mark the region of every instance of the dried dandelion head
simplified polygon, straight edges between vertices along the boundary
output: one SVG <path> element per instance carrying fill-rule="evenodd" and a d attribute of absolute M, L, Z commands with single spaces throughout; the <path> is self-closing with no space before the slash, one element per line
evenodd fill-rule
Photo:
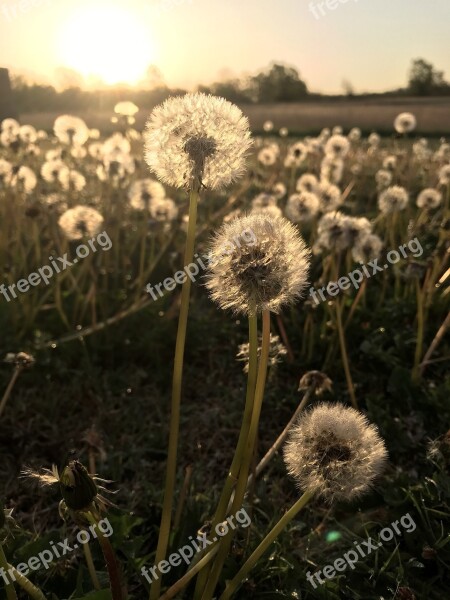
<path fill-rule="evenodd" d="M 332 385 L 332 381 L 325 373 L 315 370 L 305 373 L 300 379 L 298 391 L 306 391 L 313 387 L 315 395 L 320 395 L 327 391 L 331 391 Z"/>
<path fill-rule="evenodd" d="M 203 184 L 212 189 L 222 188 L 236 180 L 244 170 L 246 154 L 251 144 L 250 133 L 248 122 L 238 107 L 222 98 L 199 93 L 170 98 L 154 109 L 146 126 L 144 137 L 146 162 L 162 181 L 179 188 Z"/>
<path fill-rule="evenodd" d="M 59 219 L 58 223 L 65 235 L 70 240 L 78 240 L 87 237 L 91 237 L 100 232 L 104 219 L 98 211 L 90 207 L 79 205 L 64 212 Z"/>
<path fill-rule="evenodd" d="M 343 204 L 343 200 L 341 192 L 339 187 L 325 180 L 320 183 L 318 187 L 318 193 L 320 200 L 320 207 L 322 212 L 326 212 L 333 211 Z"/>
<path fill-rule="evenodd" d="M 383 214 L 390 214 L 405 209 L 408 203 L 409 199 L 408 193 L 406 189 L 400 186 L 390 186 L 378 196 L 378 207 Z"/>
<path fill-rule="evenodd" d="M 128 193 L 128 198 L 131 206 L 137 210 L 145 210 L 150 211 L 150 208 L 153 202 L 163 200 L 166 194 L 164 188 L 161 183 L 150 178 L 136 180 L 130 187 Z"/>
<path fill-rule="evenodd" d="M 413 114 L 408 112 L 400 113 L 396 118 L 394 122 L 394 127 L 397 133 L 403 134 L 411 132 L 416 128 L 417 123 L 416 118 Z"/>
<path fill-rule="evenodd" d="M 35 358 L 31 355 L 27 353 L 23 352 L 17 353 L 8 353 L 3 361 L 10 364 L 13 364 L 20 369 L 32 367 L 35 363 Z"/>
<path fill-rule="evenodd" d="M 380 257 L 381 252 L 383 245 L 381 238 L 375 234 L 369 233 L 366 235 L 359 236 L 352 248 L 352 257 L 356 262 L 365 263 Z"/>
<path fill-rule="evenodd" d="M 114 110 L 115 113 L 126 117 L 133 117 L 139 110 L 138 106 L 136 106 L 133 102 L 129 101 L 120 101 L 115 105 Z"/>
<path fill-rule="evenodd" d="M 270 334 L 269 359 L 268 363 L 270 367 L 272 367 L 281 362 L 283 356 L 287 355 L 287 349 L 281 342 L 279 336 Z M 244 372 L 248 374 L 249 364 L 250 346 L 248 342 L 243 344 L 239 345 L 238 352 L 235 358 L 239 361 L 245 362 L 244 368 Z M 260 338 L 258 349 L 258 358 L 261 354 L 262 342 Z"/>
<path fill-rule="evenodd" d="M 80 146 L 84 144 L 89 138 L 89 129 L 86 124 L 81 118 L 69 115 L 61 115 L 55 120 L 54 127 L 54 131 L 55 135 L 61 143 Z"/>
<path fill-rule="evenodd" d="M 231 309 L 235 312 L 245 314 L 267 310 L 279 312 L 282 306 L 293 302 L 301 295 L 307 283 L 310 253 L 295 226 L 285 219 L 267 214 L 252 214 L 224 224 L 217 234 L 210 252 L 211 261 L 206 284 L 213 299 L 224 309 Z M 242 239 L 243 232 L 252 232 L 251 243 L 235 242 Z"/>
<path fill-rule="evenodd" d="M 326 156 L 333 159 L 338 158 L 344 158 L 348 153 L 350 148 L 350 144 L 348 139 L 344 136 L 338 134 L 336 135 L 332 135 L 328 140 L 325 146 L 325 152 Z"/>
<path fill-rule="evenodd" d="M 442 193 L 434 188 L 426 188 L 420 192 L 417 198 L 416 203 L 419 208 L 423 208 L 426 210 L 432 210 L 440 206 L 442 199 Z"/>
<path fill-rule="evenodd" d="M 331 503 L 335 501 L 349 501 L 362 495 L 369 489 L 375 477 L 381 473 L 387 460 L 387 453 L 384 442 L 379 435 L 376 426 L 369 424 L 364 416 L 353 408 L 349 408 L 341 404 L 321 404 L 303 414 L 291 430 L 289 439 L 284 448 L 284 458 L 289 474 L 294 477 L 300 488 L 314 493 Z"/>
<path fill-rule="evenodd" d="M 319 183 L 317 177 L 313 174 L 305 173 L 297 180 L 296 187 L 297 192 L 303 192 L 303 191 L 312 193 L 316 193 Z"/>
<path fill-rule="evenodd" d="M 438 171 L 439 183 L 442 185 L 450 185 L 450 164 L 447 164 L 440 168 L 439 173 Z"/>
<path fill-rule="evenodd" d="M 295 223 L 302 223 L 311 221 L 319 213 L 320 206 L 319 198 L 313 193 L 304 191 L 300 193 L 292 194 L 289 198 L 286 205 L 285 212 L 286 217 L 291 221 Z"/>

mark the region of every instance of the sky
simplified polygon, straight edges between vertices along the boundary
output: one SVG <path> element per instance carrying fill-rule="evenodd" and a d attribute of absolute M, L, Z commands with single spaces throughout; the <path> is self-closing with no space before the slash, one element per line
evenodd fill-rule
<path fill-rule="evenodd" d="M 406 84 L 411 59 L 420 57 L 430 61 L 450 79 L 450 0 L 0 0 L 0 65 L 50 83 L 61 82 L 60 67 L 74 69 L 82 75 L 85 82 L 103 81 L 108 84 L 122 82 L 134 84 L 141 80 L 150 63 L 159 68 L 168 86 L 192 89 L 199 83 L 208 84 L 227 75 L 236 77 L 256 73 L 274 61 L 296 67 L 312 92 L 340 93 L 343 80 L 350 82 L 356 92 L 393 90 Z"/>

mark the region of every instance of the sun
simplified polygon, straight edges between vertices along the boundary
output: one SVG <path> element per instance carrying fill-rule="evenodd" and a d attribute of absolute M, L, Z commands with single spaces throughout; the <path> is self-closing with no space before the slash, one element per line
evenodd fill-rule
<path fill-rule="evenodd" d="M 64 66 L 74 69 L 86 78 L 99 78 L 106 84 L 128 83 L 134 84 L 144 77 L 147 68 L 155 60 L 155 52 L 151 31 L 139 21 L 138 17 L 128 10 L 114 6 L 101 5 L 78 9 L 62 26 L 59 42 L 60 57 Z"/>

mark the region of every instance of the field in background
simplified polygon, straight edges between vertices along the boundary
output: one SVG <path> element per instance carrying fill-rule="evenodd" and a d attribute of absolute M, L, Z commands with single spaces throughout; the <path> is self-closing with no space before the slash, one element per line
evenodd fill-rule
<path fill-rule="evenodd" d="M 395 117 L 401 112 L 406 111 L 414 113 L 418 120 L 417 134 L 440 136 L 450 134 L 450 98 L 392 98 L 386 99 L 374 98 L 376 99 L 353 100 L 343 99 L 309 102 L 242 106 L 243 111 L 248 115 L 253 131 L 261 132 L 264 121 L 269 120 L 274 122 L 275 128 L 286 127 L 294 134 L 316 134 L 324 127 L 342 125 L 346 131 L 353 127 L 359 127 L 365 132 L 375 131 L 392 135 L 392 125 Z M 95 127 L 106 133 L 115 127 L 110 123 L 111 113 L 105 112 L 72 112 L 83 118 L 90 127 Z M 50 131 L 57 114 L 53 113 L 35 113 L 20 115 L 20 121 Z M 137 114 L 136 129 L 142 130 L 150 110 L 142 110 Z"/>

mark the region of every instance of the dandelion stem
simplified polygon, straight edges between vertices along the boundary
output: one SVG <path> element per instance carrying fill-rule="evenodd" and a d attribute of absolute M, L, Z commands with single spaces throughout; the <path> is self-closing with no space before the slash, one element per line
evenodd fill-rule
<path fill-rule="evenodd" d="M 250 556 L 232 580 L 228 584 L 223 594 L 221 595 L 219 600 L 229 600 L 247 575 L 280 533 L 304 507 L 309 501 L 313 497 L 313 493 L 307 491 L 296 502 L 283 516 L 266 536 Z"/>
<path fill-rule="evenodd" d="M 18 364 L 15 368 L 12 376 L 7 387 L 0 403 L 0 418 L 15 384 L 23 368 Z"/>
<path fill-rule="evenodd" d="M 11 582 L 5 584 L 5 589 L 7 600 L 17 600 L 17 596 L 15 591 L 14 584 Z M 9 568 L 9 565 L 3 549 L 3 547 L 0 543 L 0 565 L 5 572 L 7 572 Z"/>
<path fill-rule="evenodd" d="M 206 565 L 212 560 L 219 550 L 219 546 L 216 545 L 213 549 L 208 552 L 201 560 L 180 579 L 167 590 L 158 600 L 168 600 L 172 598 L 185 587 L 194 576 Z"/>
<path fill-rule="evenodd" d="M 353 408 L 358 409 L 358 404 L 355 396 L 353 383 L 350 370 L 347 351 L 346 346 L 344 330 L 342 322 L 341 308 L 340 303 L 336 300 L 336 319 L 342 360 L 349 393 L 351 401 Z"/>
<path fill-rule="evenodd" d="M 98 521 L 90 511 L 86 513 L 84 513 L 89 522 L 93 525 L 98 538 L 99 543 L 102 549 L 106 564 L 110 581 L 110 585 L 112 600 L 125 600 L 127 596 L 125 585 L 123 583 L 119 564 L 113 548 L 108 538 L 104 536 L 98 527 Z"/>
<path fill-rule="evenodd" d="M 173 373 L 171 410 L 168 455 L 164 496 L 161 521 L 155 563 L 158 563 L 165 558 L 169 541 L 176 474 L 177 451 L 179 434 L 183 365 L 190 297 L 191 280 L 188 276 L 183 284 L 181 296 L 181 304 L 176 343 Z M 195 183 L 190 193 L 189 219 L 184 260 L 184 265 L 188 265 L 193 262 L 197 214 L 197 208 L 199 193 L 199 186 Z M 156 600 L 160 597 L 161 577 L 152 583 L 150 591 L 150 600 Z"/>
<path fill-rule="evenodd" d="M 270 346 L 270 311 L 266 310 L 262 314 L 263 321 L 261 354 L 258 368 L 253 409 L 246 450 L 243 456 L 234 498 L 231 510 L 231 514 L 235 514 L 242 506 L 247 487 L 248 476 L 256 444 L 259 422 L 266 381 Z M 228 555 L 235 530 L 230 530 L 225 536 L 220 539 L 220 547 L 218 555 L 214 563 L 211 574 L 201 600 L 211 600 L 224 563 Z"/>
<path fill-rule="evenodd" d="M 259 476 L 269 463 L 272 458 L 281 447 L 285 440 L 292 426 L 296 421 L 299 415 L 303 410 L 309 401 L 312 395 L 315 390 L 315 386 L 311 386 L 306 392 L 300 403 L 296 409 L 293 415 L 284 429 L 277 439 L 258 464 L 255 470 L 255 472 L 248 477 L 247 488 L 252 484 L 253 480 Z"/>
<path fill-rule="evenodd" d="M 46 599 L 42 591 L 36 586 L 26 577 L 22 574 L 17 571 L 13 566 L 8 564 L 8 571 L 11 571 L 17 583 L 22 589 L 26 591 L 29 596 L 35 600 L 46 600 Z M 15 595 L 10 598 L 16 598 Z"/>
<path fill-rule="evenodd" d="M 100 590 L 101 588 L 96 571 L 93 560 L 91 551 L 88 543 L 83 544 L 83 548 L 87 565 L 91 579 L 96 590 Z"/>
<path fill-rule="evenodd" d="M 424 310 L 423 295 L 419 280 L 417 278 L 416 283 L 417 314 L 417 336 L 415 353 L 414 364 L 412 374 L 412 380 L 417 383 L 420 378 L 420 364 L 423 350 L 424 328 Z"/>
<path fill-rule="evenodd" d="M 214 531 L 215 527 L 225 519 L 231 496 L 234 487 L 238 479 L 240 469 L 246 448 L 252 416 L 254 400 L 258 362 L 258 345 L 257 322 L 257 313 L 252 311 L 249 315 L 249 365 L 247 383 L 246 401 L 244 411 L 243 419 L 237 445 L 228 476 L 224 485 L 216 512 L 212 523 L 211 530 Z M 198 598 L 204 589 L 210 570 L 210 566 L 200 573 L 197 583 L 194 597 Z"/>

